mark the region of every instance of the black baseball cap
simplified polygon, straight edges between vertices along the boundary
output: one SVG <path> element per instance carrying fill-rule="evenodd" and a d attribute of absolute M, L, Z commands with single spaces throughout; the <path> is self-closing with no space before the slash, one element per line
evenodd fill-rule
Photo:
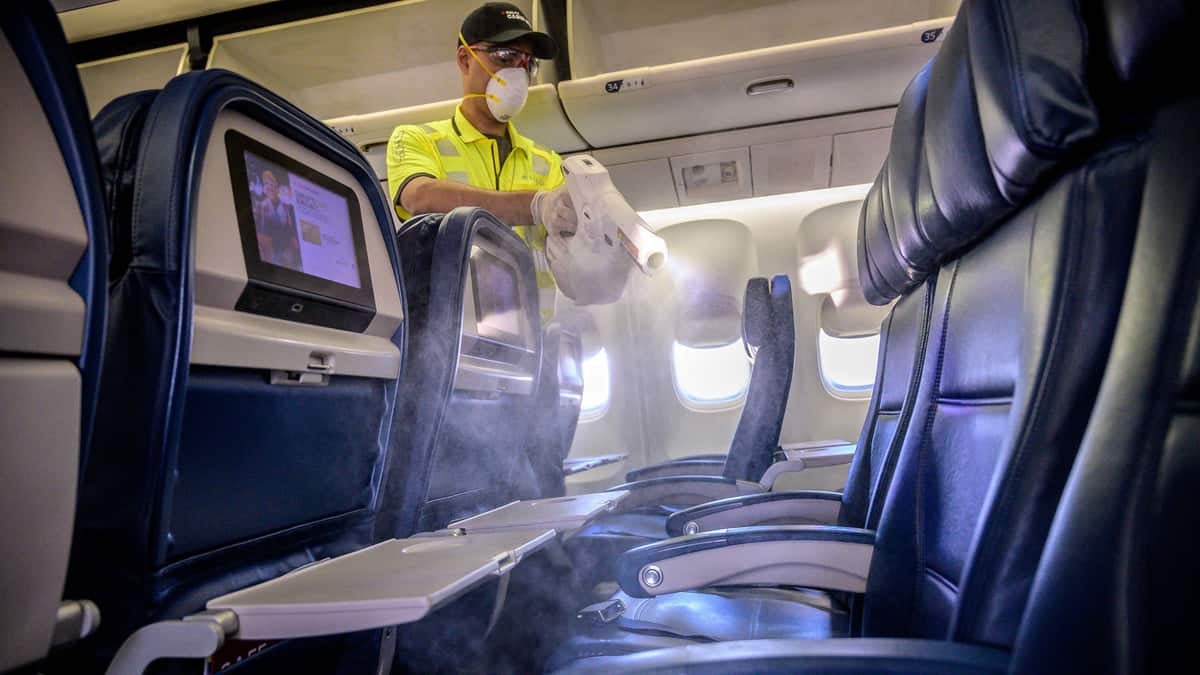
<path fill-rule="evenodd" d="M 533 48 L 533 56 L 540 59 L 552 59 L 557 55 L 558 47 L 554 39 L 547 34 L 533 30 L 528 19 L 518 7 L 509 3 L 489 2 L 470 13 L 463 21 L 460 32 L 468 45 L 483 42 L 502 44 L 521 38 L 529 38 Z"/>

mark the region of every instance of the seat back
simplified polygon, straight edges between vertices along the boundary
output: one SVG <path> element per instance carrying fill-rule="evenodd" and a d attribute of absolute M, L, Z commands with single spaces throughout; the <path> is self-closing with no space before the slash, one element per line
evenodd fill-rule
<path fill-rule="evenodd" d="M 743 303 L 743 341 L 753 364 L 745 401 L 725 460 L 723 475 L 727 478 L 753 481 L 760 479 L 772 462 L 778 446 L 794 368 L 795 332 L 790 281 L 786 275 L 776 275 L 769 281 L 764 278 L 754 278 L 748 282 Z"/>
<path fill-rule="evenodd" d="M 535 479 L 527 454 L 536 420 L 535 399 L 541 359 L 542 340 L 532 253 L 512 230 L 481 209 L 460 208 L 446 215 L 424 215 L 405 222 L 396 235 L 406 280 L 411 280 L 408 329 L 412 359 L 402 383 L 399 425 L 411 431 L 396 442 L 387 480 L 387 501 L 380 531 L 391 537 L 444 527 L 451 522 L 495 507 L 534 492 Z"/>
<path fill-rule="evenodd" d="M 1107 673 L 1168 672 L 1191 659 L 1195 609 L 1200 600 L 1200 549 L 1193 534 L 1200 515 L 1196 495 L 1200 487 L 1200 403 L 1200 279 L 1195 262 L 1200 258 L 1200 134 L 1196 124 L 1200 111 L 1195 85 L 1168 78 L 1158 68 L 1188 54 L 1199 16 L 1181 3 L 1164 3 L 1152 9 L 1132 3 L 1109 3 L 1107 19 L 1119 29 L 1110 33 L 1121 92 L 1139 94 L 1123 100 L 1154 119 L 1149 138 L 1150 159 L 1131 269 L 1110 358 L 1089 427 L 1056 516 L 1019 636 L 1012 671 L 1033 673 L 1070 672 Z"/>
<path fill-rule="evenodd" d="M 97 597 L 106 616 L 99 635 L 65 670 L 93 672 L 139 625 L 200 611 L 208 599 L 372 543 L 379 485 L 384 467 L 403 349 L 403 296 L 386 197 L 357 150 L 317 121 L 253 83 L 223 70 L 181 75 L 156 94 L 136 94 L 114 102 L 98 115 L 116 237 L 125 247 L 110 282 L 109 341 L 93 452 L 85 466 L 69 589 Z M 287 649 L 271 649 L 261 659 L 283 658 Z"/>
<path fill-rule="evenodd" d="M 906 90 L 898 110 L 889 156 L 865 203 L 860 246 L 860 269 L 867 297 L 878 304 L 911 292 L 936 273 L 931 329 L 913 410 L 880 518 L 860 630 L 866 636 L 908 635 L 1012 646 L 1055 508 L 1088 418 L 1107 356 L 1127 270 L 1145 168 L 1139 134 L 1105 126 L 1091 89 L 1089 50 L 1097 35 L 1074 2 L 965 1 L 941 51 Z M 1055 26 L 1054 39 L 1047 38 L 1043 26 Z"/>
<path fill-rule="evenodd" d="M 6 99 L 0 135 L 5 147 L 0 195 L 0 402 L 0 536 L 7 545 L 0 563 L 0 672 L 43 658 L 54 640 L 56 614 L 63 594 L 76 500 L 78 467 L 87 450 L 102 352 L 105 302 L 103 277 L 106 257 L 105 230 L 96 153 L 86 114 L 87 106 L 60 25 L 48 2 L 10 3 L 0 10 L 0 74 Z"/>
<path fill-rule="evenodd" d="M 908 430 L 928 338 L 936 274 L 897 300 L 881 325 L 876 377 L 864 422 L 842 495 L 842 504 L 838 516 L 838 525 L 874 529 L 877 525 L 899 454 L 899 447 Z"/>
<path fill-rule="evenodd" d="M 533 431 L 533 439 L 529 453 L 531 465 L 535 476 L 533 497 L 556 497 L 565 494 L 563 463 L 570 451 L 581 410 L 583 381 L 581 368 L 582 352 L 580 336 L 558 321 L 553 321 L 544 328 L 542 362 L 535 407 L 538 418 Z"/>

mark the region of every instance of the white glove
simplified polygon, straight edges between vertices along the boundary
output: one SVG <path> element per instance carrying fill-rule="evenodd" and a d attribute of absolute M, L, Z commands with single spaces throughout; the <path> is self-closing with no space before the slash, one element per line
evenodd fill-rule
<path fill-rule="evenodd" d="M 578 226 L 578 218 L 569 193 L 565 185 L 551 190 L 543 190 L 536 192 L 530 205 L 534 225 L 544 225 L 550 237 L 568 238 L 574 235 Z"/>

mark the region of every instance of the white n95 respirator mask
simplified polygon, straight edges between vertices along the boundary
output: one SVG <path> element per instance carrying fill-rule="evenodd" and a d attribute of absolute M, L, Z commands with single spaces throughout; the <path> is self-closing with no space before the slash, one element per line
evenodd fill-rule
<path fill-rule="evenodd" d="M 522 68 L 505 68 L 491 75 L 484 96 L 487 100 L 487 107 L 498 122 L 506 123 L 522 110 L 527 100 L 529 91 L 529 79 L 527 71 Z"/>
<path fill-rule="evenodd" d="M 479 57 L 460 33 L 459 38 L 461 43 L 481 67 L 488 73 L 490 78 L 484 94 L 468 94 L 463 98 L 476 98 L 481 97 L 486 99 L 488 108 L 492 115 L 498 122 L 506 123 L 518 114 L 523 108 L 528 98 L 529 82 L 529 74 L 527 70 L 518 67 L 506 68 L 493 72 Z"/>

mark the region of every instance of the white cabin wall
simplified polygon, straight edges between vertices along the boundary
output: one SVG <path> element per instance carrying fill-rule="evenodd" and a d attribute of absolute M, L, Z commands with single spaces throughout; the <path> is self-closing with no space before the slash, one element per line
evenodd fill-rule
<path fill-rule="evenodd" d="M 581 423 L 571 452 L 574 457 L 626 451 L 631 455 L 626 466 L 615 465 L 603 477 L 596 471 L 572 479 L 573 492 L 615 483 L 627 469 L 695 454 L 727 452 L 742 406 L 717 412 L 698 412 L 685 407 L 677 398 L 672 380 L 671 348 L 674 337 L 673 288 L 666 272 L 653 280 L 635 274 L 625 297 L 617 306 L 593 309 L 610 354 L 613 406 L 601 420 Z M 866 411 L 867 399 L 848 400 L 831 395 L 822 384 L 817 359 L 817 344 L 821 306 L 828 294 L 809 295 L 800 285 L 798 233 L 807 215 L 829 205 L 861 201 L 867 186 L 859 185 L 810 192 L 647 212 L 643 214 L 655 230 L 700 220 L 725 219 L 740 221 L 751 232 L 755 270 L 747 276 L 789 275 L 792 283 L 796 334 L 796 356 L 792 384 L 780 442 L 785 443 L 834 438 L 855 442 Z M 835 467 L 790 478 L 781 486 L 838 489 L 844 484 L 846 467 Z M 857 218 L 845 217 L 839 246 L 852 246 Z M 840 251 L 842 259 L 854 259 L 851 251 Z"/>
<path fill-rule="evenodd" d="M 729 296 L 740 307 L 746 281 L 761 269 L 751 230 L 744 223 L 732 218 L 705 218 L 701 217 L 675 227 L 658 228 L 673 252 L 666 271 L 651 279 L 638 274 L 632 278 L 628 293 L 634 339 L 637 343 L 638 371 L 624 375 L 637 378 L 645 419 L 649 421 L 644 431 L 649 464 L 700 454 L 725 452 L 741 410 L 740 402 L 728 408 L 702 412 L 692 410 L 680 401 L 675 388 L 672 350 L 676 335 L 676 310 L 680 308 L 679 286 L 686 274 L 699 276 L 708 286 L 708 290 Z M 728 317 L 721 343 L 740 337 L 740 319 L 733 315 Z M 686 239 L 689 227 L 705 229 L 694 234 L 709 238 L 709 242 Z"/>
<path fill-rule="evenodd" d="M 608 355 L 611 386 L 608 410 L 600 418 L 579 423 L 570 455 L 576 457 L 620 453 L 629 455 L 625 462 L 606 465 L 568 478 L 568 490 L 573 493 L 591 492 L 605 489 L 624 480 L 624 472 L 647 463 L 643 423 L 642 396 L 637 379 L 625 376 L 637 369 L 638 359 L 630 328 L 630 307 L 622 302 L 611 305 L 582 308 L 575 310 L 587 315 L 595 323 L 595 331 L 583 334 L 584 358 L 603 347 Z M 558 308 L 561 315 L 571 311 L 571 302 L 560 295 Z"/>

